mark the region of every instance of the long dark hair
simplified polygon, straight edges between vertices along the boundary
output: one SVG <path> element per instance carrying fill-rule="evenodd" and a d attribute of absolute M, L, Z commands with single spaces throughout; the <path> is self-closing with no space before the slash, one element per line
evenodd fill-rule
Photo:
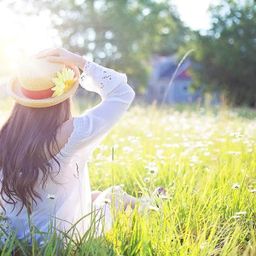
<path fill-rule="evenodd" d="M 1 197 L 6 203 L 13 204 L 13 210 L 17 200 L 21 200 L 21 208 L 17 215 L 18 215 L 25 205 L 30 215 L 31 213 L 31 200 L 36 203 L 36 198 L 41 198 L 34 188 L 39 176 L 39 171 L 43 173 L 42 184 L 43 188 L 51 171 L 52 167 L 49 161 L 49 156 L 55 160 L 60 168 L 60 164 L 58 160 L 52 153 L 57 147 L 57 153 L 60 149 L 56 139 L 57 130 L 65 121 L 69 119 L 71 115 L 70 108 L 70 97 L 68 99 L 54 106 L 43 108 L 34 108 L 28 107 L 15 103 L 10 116 L 0 130 L 0 168 L 2 168 L 2 186 L 0 192 Z M 3 197 L 6 195 L 7 199 Z"/>

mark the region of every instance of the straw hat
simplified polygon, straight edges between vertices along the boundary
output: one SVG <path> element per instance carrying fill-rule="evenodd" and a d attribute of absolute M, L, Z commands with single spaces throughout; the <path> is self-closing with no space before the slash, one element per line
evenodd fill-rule
<path fill-rule="evenodd" d="M 49 107 L 57 104 L 62 102 L 74 94 L 79 85 L 79 78 L 80 74 L 79 70 L 76 66 L 72 65 L 66 65 L 67 68 L 73 70 L 74 74 L 74 78 L 70 81 L 68 81 L 68 86 L 65 85 L 65 89 L 54 96 L 54 89 L 55 85 L 52 78 L 56 78 L 57 72 L 62 72 L 66 66 L 64 64 L 54 63 L 49 62 L 43 59 L 30 59 L 29 61 L 25 61 L 25 63 L 20 67 L 16 77 L 12 79 L 7 86 L 7 91 L 8 95 L 12 97 L 15 101 L 22 105 L 34 108 L 40 108 Z"/>

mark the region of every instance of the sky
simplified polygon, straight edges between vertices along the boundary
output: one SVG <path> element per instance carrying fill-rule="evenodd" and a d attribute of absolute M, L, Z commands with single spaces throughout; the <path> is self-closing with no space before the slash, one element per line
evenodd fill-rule
<path fill-rule="evenodd" d="M 172 0 L 173 4 L 176 5 L 179 14 L 184 23 L 191 28 L 195 30 L 205 30 L 209 28 L 210 26 L 210 17 L 208 13 L 207 14 L 207 10 L 210 5 L 211 4 L 216 3 L 216 0 Z"/>
<path fill-rule="evenodd" d="M 18 56 L 20 52 L 27 54 L 33 54 L 43 49 L 62 44 L 56 41 L 57 37 L 56 32 L 54 33 L 49 22 L 49 18 L 45 16 L 29 17 L 18 18 L 18 17 L 4 6 L 0 0 L 0 59 L 9 60 L 11 69 L 15 69 L 17 63 L 17 59 L 22 59 L 22 56 Z M 186 25 L 195 30 L 205 30 L 210 27 L 209 16 L 207 13 L 207 9 L 211 3 L 218 1 L 219 0 L 172 0 L 173 4 L 176 5 L 179 15 Z"/>
<path fill-rule="evenodd" d="M 10 10 L 0 3 L 0 60 L 5 60 L 7 70 L 14 70 L 19 65 L 18 61 L 23 59 L 24 56 L 30 55 L 35 53 L 42 49 L 51 47 L 56 44 L 56 40 L 57 36 L 51 28 L 50 20 L 46 17 L 41 15 L 36 17 L 24 16 L 20 17 L 15 14 Z"/>

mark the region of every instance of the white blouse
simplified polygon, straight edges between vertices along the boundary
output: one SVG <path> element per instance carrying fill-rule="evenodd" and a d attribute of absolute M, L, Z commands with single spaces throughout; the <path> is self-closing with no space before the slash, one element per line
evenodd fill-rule
<path fill-rule="evenodd" d="M 7 210 L 5 214 L 12 227 L 16 232 L 18 239 L 30 239 L 30 232 L 29 223 L 33 223 L 36 228 L 42 232 L 49 232 L 51 225 L 55 225 L 56 230 L 67 232 L 77 221 L 76 230 L 73 229 L 69 232 L 79 233 L 81 237 L 89 228 L 92 224 L 91 220 L 93 215 L 91 213 L 94 209 L 92 205 L 90 184 L 87 167 L 87 163 L 93 151 L 129 107 L 135 96 L 135 92 L 127 83 L 127 79 L 126 75 L 92 62 L 87 62 L 80 78 L 80 84 L 84 89 L 98 93 L 101 97 L 101 103 L 85 112 L 79 116 L 73 117 L 73 130 L 67 142 L 61 150 L 56 156 L 60 162 L 61 166 L 60 173 L 58 166 L 54 160 L 50 159 L 53 169 L 53 173 L 56 173 L 55 179 L 59 184 L 54 183 L 49 177 L 43 190 L 39 179 L 37 186 L 36 191 L 40 193 L 42 200 L 37 200 L 37 205 L 33 205 L 33 210 L 29 220 L 25 206 L 18 216 L 16 215 L 20 209 L 21 205 L 19 201 L 12 212 L 13 206 L 3 202 L 4 206 Z M 39 241 L 43 242 L 44 237 L 41 232 L 34 236 Z M 108 224 L 110 220 L 109 211 L 105 218 L 105 224 Z M 96 200 L 98 207 L 102 202 Z"/>

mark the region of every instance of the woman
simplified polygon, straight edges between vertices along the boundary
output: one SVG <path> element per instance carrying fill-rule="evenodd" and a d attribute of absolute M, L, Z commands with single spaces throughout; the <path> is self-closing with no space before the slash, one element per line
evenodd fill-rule
<path fill-rule="evenodd" d="M 100 235 L 102 224 L 107 231 L 111 226 L 112 218 L 106 199 L 111 199 L 117 208 L 125 209 L 129 203 L 133 208 L 137 200 L 123 191 L 120 186 L 111 187 L 102 192 L 91 192 L 87 168 L 87 161 L 92 152 L 128 108 L 134 99 L 135 94 L 133 90 L 127 83 L 126 75 L 99 65 L 64 49 L 51 49 L 40 52 L 36 57 L 41 64 L 37 67 L 31 64 L 22 79 L 12 81 L 7 89 L 16 102 L 9 118 L 0 131 L 0 148 L 1 202 L 5 215 L 16 233 L 18 239 L 30 238 L 31 226 L 40 232 L 34 235 L 38 241 L 43 241 L 44 237 L 41 232 L 48 232 L 54 223 L 55 230 L 67 232 L 73 226 L 79 234 L 83 234 L 90 228 L 91 222 L 90 213 L 100 209 L 104 209 L 104 222 L 97 228 Z M 50 85 L 46 83 L 41 71 L 58 64 L 55 63 L 61 63 L 72 69 L 78 77 L 78 81 L 68 87 L 66 91 L 62 91 L 54 97 L 49 97 L 49 89 L 44 88 Z M 98 93 L 102 99 L 100 104 L 79 116 L 73 117 L 70 110 L 70 97 L 74 94 L 79 82 L 84 89 Z M 30 77 L 39 82 L 28 89 L 27 85 Z M 76 67 L 83 71 L 80 77 Z M 44 65 L 47 60 L 47 67 Z"/>

